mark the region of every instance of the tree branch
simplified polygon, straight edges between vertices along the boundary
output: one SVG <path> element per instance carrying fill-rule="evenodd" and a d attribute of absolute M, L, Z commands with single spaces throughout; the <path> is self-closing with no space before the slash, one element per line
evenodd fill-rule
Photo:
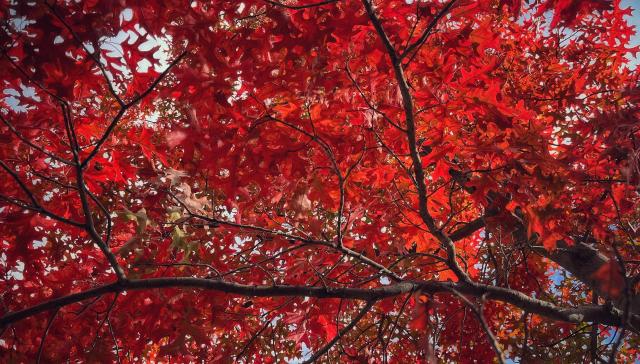
<path fill-rule="evenodd" d="M 491 330 L 483 314 L 482 309 L 482 305 L 478 307 L 470 301 L 463 295 L 456 290 L 452 289 L 452 291 L 466 306 L 470 308 L 476 317 L 484 331 L 496 355 L 496 358 L 500 364 L 504 364 L 505 362 L 504 354 L 501 349 L 497 340 L 497 339 Z"/>
<path fill-rule="evenodd" d="M 152 83 L 144 92 L 137 96 L 127 103 L 122 106 L 107 128 L 105 132 L 95 145 L 94 149 L 89 154 L 81 163 L 81 167 L 85 168 L 89 162 L 93 159 L 100 149 L 110 136 L 116 127 L 121 118 L 122 118 L 128 109 L 134 106 L 150 93 L 164 78 L 189 52 L 185 51 L 170 63 L 167 67 Z"/>
<path fill-rule="evenodd" d="M 402 60 L 408 55 L 415 50 L 416 54 L 429 37 L 436 26 L 439 20 L 446 15 L 449 10 L 450 10 L 457 0 L 450 0 L 445 6 L 432 20 L 419 38 L 413 43 L 406 48 L 399 58 Z M 412 56 L 412 60 L 415 55 Z"/>
<path fill-rule="evenodd" d="M 42 354 L 44 349 L 44 345 L 46 338 L 53 323 L 59 311 L 59 308 L 54 311 L 54 312 L 50 317 L 48 321 L 45 329 L 41 338 L 41 340 L 37 354 L 36 359 L 36 363 L 40 363 Z"/>
<path fill-rule="evenodd" d="M 422 167 L 422 162 L 417 148 L 416 135 L 416 128 L 413 101 L 400 59 L 384 30 L 380 21 L 372 7 L 370 0 L 362 0 L 363 4 L 372 24 L 376 30 L 386 49 L 394 70 L 395 75 L 401 95 L 405 115 L 406 133 L 409 146 L 410 157 L 413 163 L 418 199 L 419 214 L 432 235 L 438 239 L 446 251 L 448 260 L 447 265 L 461 281 L 469 281 L 470 279 L 457 262 L 456 257 L 456 250 L 452 240 L 442 231 L 437 226 L 427 207 L 428 202 L 424 171 Z"/>
<path fill-rule="evenodd" d="M 124 107 L 124 102 L 117 93 L 112 83 L 109 79 L 108 74 L 104 66 L 98 57 L 99 52 L 98 48 L 91 52 L 77 34 L 58 12 L 55 10 L 54 6 L 46 1 L 43 1 L 47 7 L 51 12 L 63 25 L 72 36 L 77 43 L 79 44 L 100 70 L 108 86 L 109 91 L 116 100 L 121 107 Z"/>
<path fill-rule="evenodd" d="M 314 362 L 327 352 L 347 333 L 369 312 L 373 305 L 374 305 L 375 301 L 367 301 L 366 305 L 362 309 L 350 322 L 350 323 L 337 333 L 335 337 L 329 342 L 315 353 L 308 359 L 303 362 L 303 364 L 309 364 Z"/>
<path fill-rule="evenodd" d="M 5 314 L 0 320 L 0 327 L 16 322 L 40 313 L 110 293 L 115 293 L 133 290 L 141 290 L 163 288 L 187 288 L 211 290 L 242 296 L 267 297 L 296 297 L 341 298 L 373 301 L 404 294 L 417 290 L 431 294 L 449 292 L 453 289 L 463 294 L 511 304 L 526 311 L 560 321 L 576 323 L 589 322 L 609 325 L 620 326 L 623 319 L 623 311 L 604 305 L 587 305 L 575 307 L 561 307 L 548 302 L 527 296 L 523 293 L 503 288 L 479 284 L 471 284 L 463 282 L 420 281 L 414 282 L 405 282 L 374 288 L 351 288 L 316 286 L 282 285 L 248 285 L 216 279 L 185 277 L 166 277 L 161 278 L 135 279 L 115 282 L 84 291 L 53 299 L 22 310 Z M 640 323 L 640 317 L 634 314 L 629 321 L 637 327 Z"/>
<path fill-rule="evenodd" d="M 16 182 L 20 187 L 20 188 L 28 197 L 32 204 L 31 206 L 24 202 L 4 195 L 0 195 L 0 199 L 13 204 L 19 207 L 40 213 L 53 219 L 76 227 L 83 227 L 83 223 L 76 222 L 63 217 L 56 214 L 43 207 L 36 199 L 32 192 L 13 170 L 0 159 L 0 168 L 4 169 Z"/>
<path fill-rule="evenodd" d="M 327 0 L 309 4 L 303 5 L 290 5 L 279 2 L 272 0 L 262 0 L 265 2 L 274 6 L 280 7 L 292 10 L 299 10 L 316 7 L 329 4 L 338 2 L 340 0 Z"/>
<path fill-rule="evenodd" d="M 12 124 L 0 114 L 0 120 L 23 142 L 34 149 L 35 149 L 46 155 L 52 159 L 67 165 L 73 165 L 73 162 L 64 158 L 58 156 L 35 144 L 29 140 L 17 130 L 13 124 Z"/>
<path fill-rule="evenodd" d="M 312 239 L 279 231 L 269 229 L 257 226 L 236 223 L 217 219 L 192 212 L 186 205 L 171 193 L 169 193 L 187 212 L 191 216 L 211 223 L 215 225 L 224 225 L 237 228 L 264 233 L 271 235 L 278 236 L 295 241 L 311 245 L 321 245 L 341 252 L 351 257 L 358 259 L 363 263 L 376 269 L 382 272 L 398 283 L 402 280 L 399 275 L 392 271 L 388 268 L 362 254 L 343 246 L 338 246 L 328 241 Z"/>

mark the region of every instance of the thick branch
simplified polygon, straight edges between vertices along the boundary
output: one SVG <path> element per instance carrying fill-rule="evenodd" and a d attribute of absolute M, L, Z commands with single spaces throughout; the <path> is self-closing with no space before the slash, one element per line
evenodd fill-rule
<path fill-rule="evenodd" d="M 372 301 L 408 293 L 417 290 L 432 294 L 455 291 L 468 295 L 508 303 L 528 312 L 538 314 L 556 320 L 575 323 L 588 322 L 618 326 L 622 323 L 623 315 L 622 311 L 606 306 L 592 305 L 566 308 L 544 301 L 529 297 L 522 293 L 504 288 L 460 282 L 423 281 L 419 282 L 406 282 L 374 288 L 336 288 L 324 286 L 266 285 L 247 285 L 216 279 L 185 277 L 168 277 L 166 278 L 156 278 L 127 280 L 101 286 L 85 291 L 50 300 L 26 309 L 6 314 L 0 319 L 0 327 L 16 322 L 37 314 L 110 293 L 116 293 L 131 290 L 140 290 L 162 288 L 193 288 L 211 290 L 243 296 L 268 297 L 297 297 L 342 298 Z M 640 326 L 640 317 L 632 316 L 630 320 L 634 327 Z"/>
<path fill-rule="evenodd" d="M 531 250 L 549 259 L 569 272 L 604 298 L 612 299 L 609 292 L 601 289 L 601 285 L 594 275 L 603 265 L 610 264 L 610 259 L 595 248 L 583 242 L 577 242 L 572 245 L 568 245 L 562 240 L 557 242 L 557 248 L 551 251 L 541 246 L 528 244 Z M 479 230 L 485 227 L 485 218 L 497 214 L 496 210 L 488 210 L 485 215 L 470 222 L 449 235 L 452 241 L 457 241 L 467 237 Z M 640 296 L 636 295 L 630 298 L 631 311 L 635 314 L 640 313 Z M 521 223 L 517 228 L 520 231 L 526 231 L 526 227 Z M 626 302 L 616 302 L 617 307 L 623 307 Z"/>
<path fill-rule="evenodd" d="M 76 185 L 82 208 L 85 219 L 84 224 L 84 228 L 87 232 L 93 241 L 100 249 L 108 261 L 119 280 L 126 279 L 125 273 L 119 264 L 116 257 L 96 231 L 87 195 L 89 193 L 84 180 L 84 171 L 80 162 L 80 149 L 71 117 L 71 113 L 69 107 L 63 104 L 62 108 L 65 126 L 73 157 L 76 173 Z"/>
<path fill-rule="evenodd" d="M 415 179 L 418 196 L 419 214 L 431 233 L 438 239 L 446 251 L 448 260 L 447 264 L 460 280 L 465 281 L 469 281 L 469 277 L 462 269 L 456 260 L 455 246 L 450 238 L 442 231 L 437 226 L 427 207 L 427 190 L 425 182 L 425 176 L 417 146 L 416 137 L 416 126 L 413 101 L 410 91 L 409 85 L 406 79 L 401 63 L 401 59 L 398 55 L 385 32 L 369 0 L 362 0 L 366 11 L 371 21 L 386 49 L 394 70 L 395 75 L 401 95 L 405 117 L 406 129 L 406 133 L 409 146 L 409 150 L 414 169 Z"/>
<path fill-rule="evenodd" d="M 609 258 L 587 243 L 579 241 L 570 246 L 563 240 L 557 241 L 557 248 L 551 251 L 541 246 L 535 245 L 535 240 L 529 244 L 527 235 L 517 236 L 521 243 L 526 243 L 535 252 L 549 259 L 569 272 L 604 298 L 613 299 L 618 307 L 623 307 L 626 303 L 626 295 L 619 299 L 611 297 L 610 292 L 603 289 L 594 275 L 599 269 L 610 262 Z M 497 208 L 490 206 L 486 211 L 484 216 L 475 219 L 449 235 L 454 242 L 467 237 L 486 226 L 486 217 L 494 216 L 500 212 Z M 640 296 L 636 295 L 630 298 L 630 308 L 632 313 L 636 314 L 640 313 Z M 466 179 L 464 179 L 464 174 L 458 171 L 450 170 L 452 178 L 465 188 Z M 516 227 L 515 231 L 526 232 L 526 222 L 519 222 Z M 488 192 L 492 200 L 500 196 L 495 192 Z M 505 199 L 504 195 L 499 199 Z"/>

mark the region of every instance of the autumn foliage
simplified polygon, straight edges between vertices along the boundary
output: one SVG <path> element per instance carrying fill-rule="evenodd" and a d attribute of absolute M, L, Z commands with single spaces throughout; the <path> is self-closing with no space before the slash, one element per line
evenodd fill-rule
<path fill-rule="evenodd" d="M 640 83 L 629 56 L 640 50 L 629 43 L 636 30 L 627 23 L 633 11 L 616 0 L 378 0 L 106 1 L 0 0 L 0 260 L 0 362 L 300 362 L 305 361 L 371 363 L 630 362 L 640 360 L 640 283 Z"/>

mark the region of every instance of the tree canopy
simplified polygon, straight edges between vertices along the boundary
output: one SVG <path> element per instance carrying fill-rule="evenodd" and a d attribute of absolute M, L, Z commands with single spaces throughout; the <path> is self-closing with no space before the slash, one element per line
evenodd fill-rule
<path fill-rule="evenodd" d="M 629 43 L 636 30 L 628 22 L 633 11 L 616 0 L 270 0 L 206 1 L 108 0 L 102 1 L 0 0 L 0 272 L 0 362 L 426 362 L 632 362 L 640 360 L 640 244 L 640 82 L 628 56 L 640 50 Z"/>

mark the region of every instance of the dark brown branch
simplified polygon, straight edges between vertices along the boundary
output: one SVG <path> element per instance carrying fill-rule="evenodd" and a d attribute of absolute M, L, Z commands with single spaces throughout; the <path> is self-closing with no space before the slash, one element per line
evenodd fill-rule
<path fill-rule="evenodd" d="M 370 0 L 362 0 L 363 4 L 368 15 L 374 27 L 387 51 L 388 54 L 391 59 L 392 64 L 397 64 L 399 60 L 398 55 L 395 49 L 385 31 L 380 20 L 378 18 L 374 10 Z"/>
<path fill-rule="evenodd" d="M 271 121 L 284 125 L 308 137 L 319 145 L 330 161 L 334 172 L 338 180 L 339 196 L 339 206 L 337 211 L 336 236 L 336 240 L 335 244 L 338 248 L 342 248 L 342 220 L 346 194 L 345 187 L 348 173 L 347 174 L 343 174 L 340 169 L 336 158 L 329 144 L 322 138 L 316 134 L 315 129 L 310 133 L 300 127 L 268 114 L 263 117 L 264 121 L 258 120 L 258 124 L 256 126 L 261 124 L 262 122 Z M 313 122 L 310 111 L 309 114 L 309 119 L 313 128 Z"/>
<path fill-rule="evenodd" d="M 483 216 L 471 221 L 460 228 L 454 231 L 449 234 L 450 239 L 455 242 L 465 238 L 473 234 L 477 231 L 485 227 L 485 217 L 487 216 Z"/>
<path fill-rule="evenodd" d="M 519 236 L 520 243 L 524 244 L 534 252 L 549 259 L 569 272 L 604 298 L 613 299 L 618 307 L 625 307 L 629 301 L 631 313 L 636 314 L 640 313 L 640 295 L 624 296 L 622 300 L 616 300 L 610 296 L 609 292 L 602 290 L 597 279 L 593 274 L 604 265 L 610 263 L 610 259 L 592 246 L 582 241 L 578 241 L 571 245 L 562 240 L 557 241 L 557 248 L 551 251 L 542 246 L 536 245 L 535 239 L 528 241 L 528 236 Z M 483 216 L 472 221 L 449 235 L 452 241 L 457 241 L 466 237 L 485 227 L 485 218 L 497 215 L 500 211 L 490 206 Z M 450 173 L 455 180 L 465 188 L 466 181 L 462 172 L 451 170 Z M 515 227 L 516 231 L 526 232 L 526 222 L 518 222 Z M 498 198 L 498 194 L 494 192 L 488 192 L 491 199 Z"/>
<path fill-rule="evenodd" d="M 447 4 L 432 20 L 422 34 L 418 40 L 406 48 L 400 57 L 400 59 L 404 59 L 408 55 L 415 50 L 416 54 L 422 46 L 424 44 L 435 28 L 440 19 L 448 13 L 457 0 L 450 0 Z"/>
<path fill-rule="evenodd" d="M 110 136 L 120 120 L 124 115 L 128 109 L 134 106 L 155 89 L 155 88 L 166 76 L 188 53 L 186 50 L 170 63 L 167 67 L 152 83 L 144 92 L 137 96 L 132 100 L 122 106 L 107 128 L 105 132 L 95 145 L 93 149 L 81 164 L 81 168 L 85 168 L 89 162 L 93 159 L 100 149 Z"/>
<path fill-rule="evenodd" d="M 403 313 L 405 309 L 407 304 L 412 296 L 412 292 L 410 292 L 406 297 L 395 318 L 391 325 L 390 325 L 388 329 L 389 335 L 387 339 L 382 346 L 383 346 L 383 350 L 386 351 L 394 335 L 394 333 L 398 325 L 398 322 Z"/>
<path fill-rule="evenodd" d="M 598 330 L 598 325 L 593 325 L 591 329 L 590 336 L 590 340 L 589 351 L 590 355 L 591 363 L 597 363 L 599 358 L 598 352 L 597 347 L 598 349 Z M 592 289 L 592 304 L 597 305 L 599 297 L 596 291 Z"/>
<path fill-rule="evenodd" d="M 292 10 L 300 10 L 315 7 L 317 7 L 329 4 L 338 2 L 340 0 L 327 0 L 309 4 L 303 5 L 290 5 L 279 2 L 272 0 L 262 0 L 265 2 L 274 6 L 280 7 Z"/>
<path fill-rule="evenodd" d="M 65 189 L 76 190 L 77 190 L 77 187 L 60 181 L 60 180 L 56 179 L 61 177 L 57 176 L 54 178 L 55 177 L 45 175 L 45 174 L 38 171 L 31 165 L 29 165 L 30 169 L 30 173 L 47 181 Z"/>
<path fill-rule="evenodd" d="M 100 209 L 104 215 L 106 220 L 106 229 L 104 243 L 108 248 L 111 236 L 112 224 L 112 219 L 110 213 L 103 203 L 98 199 L 96 195 L 91 192 L 90 190 L 86 189 L 88 195 Z"/>
<path fill-rule="evenodd" d="M 108 306 L 107 310 L 103 319 L 99 324 L 96 330 L 96 334 L 90 349 L 86 352 L 91 352 L 95 347 L 97 343 L 100 336 L 100 332 L 105 323 L 109 320 L 109 317 L 114 308 L 120 293 L 116 292 L 114 295 L 113 299 L 109 306 Z"/>
<path fill-rule="evenodd" d="M 548 302 L 530 297 L 520 292 L 498 287 L 460 282 L 421 281 L 417 282 L 405 282 L 374 288 L 339 288 L 319 286 L 271 285 L 248 285 L 216 279 L 185 277 L 167 277 L 119 281 L 77 293 L 53 299 L 22 310 L 5 314 L 0 320 L 0 327 L 19 321 L 37 314 L 107 294 L 127 291 L 163 288 L 188 288 L 212 290 L 242 296 L 269 297 L 296 297 L 341 298 L 373 301 L 404 294 L 417 290 L 427 294 L 448 293 L 453 289 L 463 294 L 508 303 L 528 312 L 537 314 L 556 320 L 575 323 L 588 322 L 617 326 L 621 325 L 623 314 L 621 310 L 605 305 L 587 305 L 575 307 L 561 307 Z M 637 327 L 640 323 L 640 318 L 636 315 L 630 318 L 631 324 Z"/>
<path fill-rule="evenodd" d="M 12 124 L 0 114 L 0 120 L 23 142 L 32 148 L 37 150 L 46 155 L 52 159 L 67 165 L 73 165 L 73 162 L 64 158 L 58 156 L 35 144 L 29 140 L 17 130 L 13 124 Z"/>
<path fill-rule="evenodd" d="M 68 225 L 80 228 L 84 228 L 84 224 L 79 222 L 74 221 L 60 216 L 49 211 L 41 207 L 32 206 L 23 201 L 0 194 L 0 199 L 15 206 L 31 211 L 38 213 L 51 218 L 54 220 L 61 222 Z"/>
<path fill-rule="evenodd" d="M 405 115 L 406 132 L 410 155 L 413 164 L 416 186 L 418 194 L 418 202 L 419 214 L 421 218 L 426 225 L 432 235 L 438 239 L 446 251 L 448 260 L 447 265 L 461 281 L 469 281 L 469 278 L 459 265 L 456 259 L 456 250 L 452 240 L 442 231 L 437 226 L 435 221 L 428 211 L 427 204 L 427 190 L 425 182 L 425 176 L 417 146 L 416 137 L 416 126 L 414 112 L 414 107 L 410 89 L 403 70 L 400 59 L 383 28 L 381 22 L 377 16 L 369 0 L 362 0 L 364 6 L 370 20 L 377 32 L 386 49 L 394 70 L 395 75 L 402 98 L 403 107 Z"/>
<path fill-rule="evenodd" d="M 42 354 L 44 349 L 44 345 L 46 338 L 47 337 L 51 326 L 57 315 L 59 311 L 59 308 L 54 311 L 54 312 L 50 317 L 48 321 L 44 332 L 43 333 L 37 354 L 36 361 L 36 363 L 40 363 Z"/>
<path fill-rule="evenodd" d="M 371 110 L 380 115 L 391 125 L 402 132 L 406 132 L 406 130 L 392 120 L 390 118 L 387 114 L 375 107 L 369 98 L 367 98 L 360 86 L 355 79 L 349 68 L 348 61 L 345 68 L 347 75 L 363 100 Z"/>
<path fill-rule="evenodd" d="M 67 101 L 46 88 L 39 82 L 33 79 L 34 78 L 30 75 L 8 55 L 8 51 L 3 49 L 3 54 L 7 60 L 11 63 L 12 66 L 30 82 L 34 84 L 38 88 L 55 100 L 62 104 L 67 104 Z"/>
<path fill-rule="evenodd" d="M 107 318 L 107 325 L 114 344 L 115 355 L 117 363 L 119 364 L 121 363 L 119 346 L 117 342 L 116 336 L 109 318 Z"/>
<path fill-rule="evenodd" d="M 88 200 L 88 196 L 90 193 L 84 182 L 83 173 L 82 169 L 78 164 L 77 171 L 77 183 L 82 207 L 85 217 L 85 229 L 88 233 L 94 242 L 101 250 L 107 259 L 119 280 L 123 280 L 126 279 L 125 273 L 119 264 L 116 257 L 107 244 L 96 230 Z"/>
<path fill-rule="evenodd" d="M 27 196 L 31 202 L 34 207 L 39 208 L 40 204 L 35 197 L 33 193 L 20 178 L 16 172 L 11 169 L 8 165 L 3 162 L 5 161 L 0 160 L 0 168 L 4 169 L 12 178 L 16 182 L 20 188 Z"/>
<path fill-rule="evenodd" d="M 16 182 L 20 188 L 28 197 L 32 204 L 31 206 L 22 201 L 8 197 L 9 196 L 0 195 L 0 199 L 4 200 L 17 206 L 36 212 L 40 213 L 53 219 L 76 227 L 83 227 L 83 224 L 65 218 L 54 213 L 43 207 L 36 199 L 32 192 L 13 170 L 0 159 L 0 168 L 4 169 Z"/>
<path fill-rule="evenodd" d="M 468 307 L 469 307 L 476 317 L 487 337 L 496 355 L 496 358 L 500 364 L 504 364 L 505 362 L 504 354 L 501 349 L 497 340 L 497 339 L 491 330 L 484 316 L 482 308 L 482 303 L 479 308 L 478 305 L 474 304 L 465 297 L 465 296 L 453 289 L 452 288 L 452 292 Z"/>
<path fill-rule="evenodd" d="M 87 232 L 93 241 L 100 249 L 111 266 L 118 279 L 122 280 L 126 279 L 123 269 L 119 264 L 116 257 L 96 231 L 88 198 L 89 192 L 84 179 L 84 171 L 80 161 L 80 150 L 76 134 L 73 126 L 71 113 L 68 105 L 63 104 L 61 105 L 67 136 L 71 147 L 71 151 L 73 156 L 76 173 L 76 184 L 85 220 L 84 223 L 84 228 Z"/>
<path fill-rule="evenodd" d="M 253 343 L 271 324 L 271 320 L 267 320 L 267 322 L 254 334 L 252 336 L 243 347 L 240 352 L 236 355 L 235 359 L 237 360 L 241 359 L 244 355 L 251 347 Z"/>
<path fill-rule="evenodd" d="M 109 91 L 116 100 L 121 107 L 123 107 L 124 103 L 117 93 L 112 83 L 109 79 L 107 71 L 102 63 L 98 57 L 99 52 L 98 48 L 91 52 L 77 34 L 58 12 L 55 9 L 53 5 L 45 1 L 44 3 L 51 12 L 63 25 L 67 29 L 74 39 L 84 50 L 100 70 L 108 86 Z M 93 45 L 97 47 L 99 45 Z"/>
<path fill-rule="evenodd" d="M 169 193 L 187 212 L 191 216 L 211 223 L 215 225 L 224 225 L 237 228 L 264 233 L 311 245 L 319 245 L 334 249 L 359 260 L 363 263 L 372 267 L 384 273 L 391 279 L 397 282 L 401 281 L 400 276 L 384 266 L 362 254 L 343 246 L 337 246 L 328 241 L 312 239 L 279 231 L 269 229 L 257 226 L 241 224 L 217 219 L 192 212 L 183 202 L 178 199 L 171 193 Z"/>

